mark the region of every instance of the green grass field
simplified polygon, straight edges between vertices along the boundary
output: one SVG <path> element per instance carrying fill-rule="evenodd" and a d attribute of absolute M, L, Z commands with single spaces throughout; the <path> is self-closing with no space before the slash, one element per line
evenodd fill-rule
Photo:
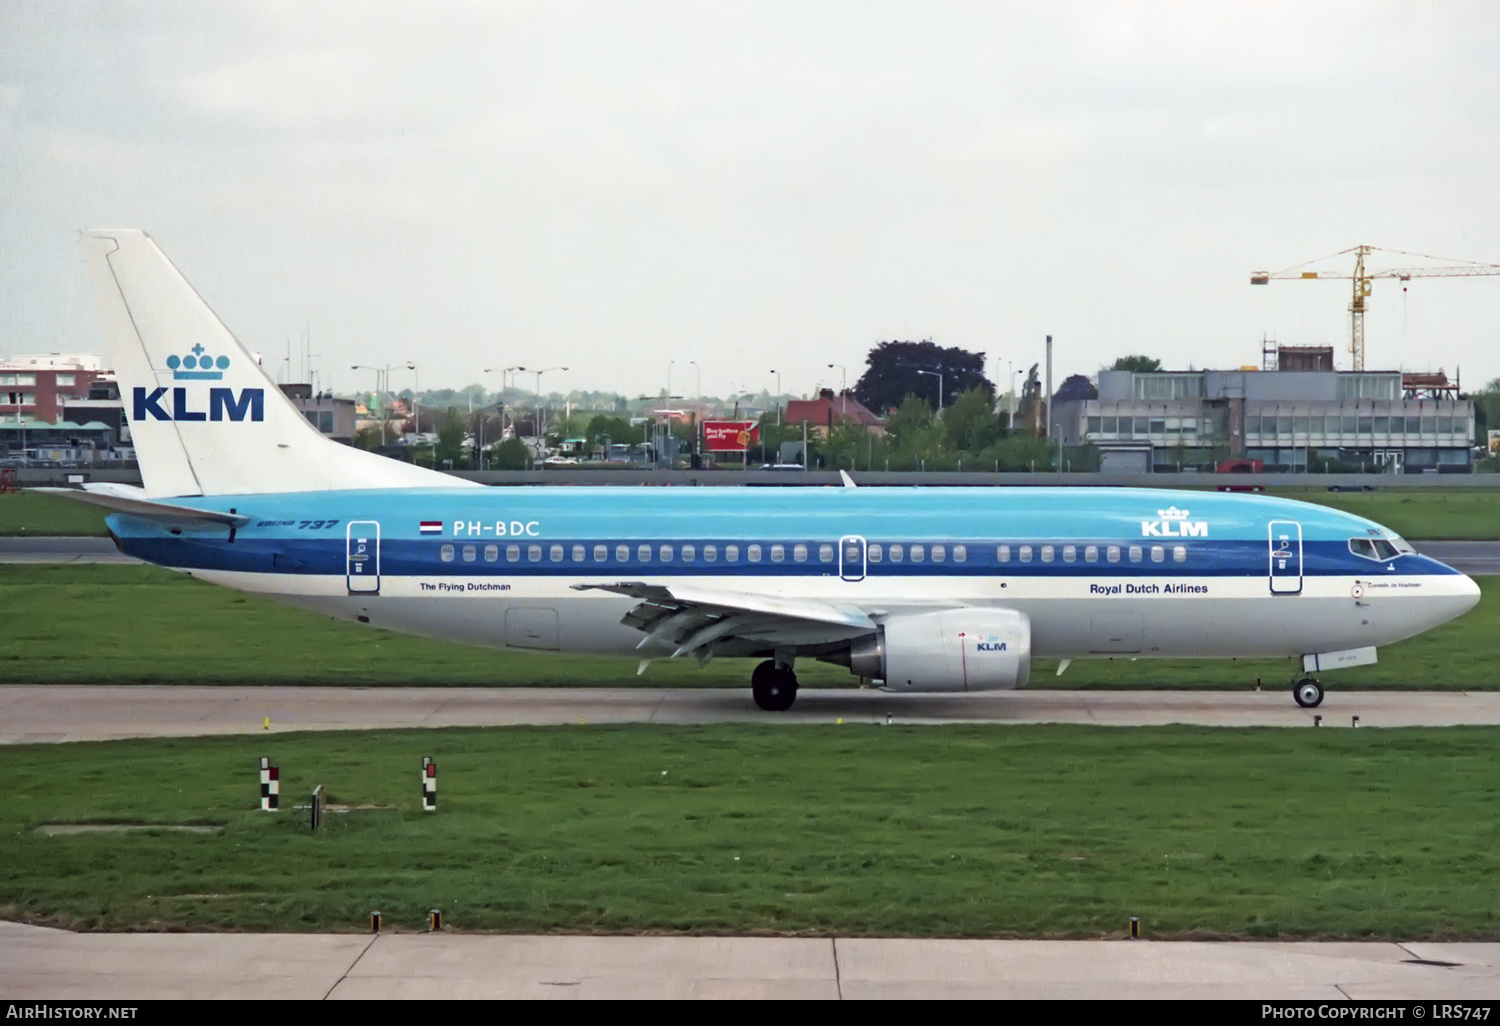
<path fill-rule="evenodd" d="M 474 647 L 390 633 L 332 620 L 151 567 L 96 565 L 0 565 L 0 683 L 175 684 L 438 685 L 747 687 L 752 660 L 717 660 L 702 669 L 692 660 L 657 660 L 638 678 L 634 659 L 551 655 Z M 1480 578 L 1486 595 L 1474 612 L 1424 635 L 1381 650 L 1379 664 L 1327 675 L 1324 683 L 1331 688 L 1493 689 L 1500 686 L 1494 639 L 1500 636 L 1500 578 Z M 1288 660 L 1096 660 L 1077 660 L 1061 679 L 1055 676 L 1056 660 L 1037 660 L 1030 687 L 1189 688 L 1252 688 L 1259 677 L 1267 688 L 1289 687 L 1295 666 Z M 849 687 L 856 682 L 843 668 L 804 660 L 798 664 L 799 680 L 807 687 Z"/>
<path fill-rule="evenodd" d="M 1271 494 L 1339 508 L 1376 521 L 1412 540 L 1500 540 L 1500 490 L 1448 489 L 1392 489 L 1367 493 L 1330 493 L 1318 486 L 1273 486 Z M 0 495 L 0 536 L 35 535 L 104 535 L 103 512 L 75 501 L 30 492 Z"/>
<path fill-rule="evenodd" d="M 22 491 L 14 493 L 0 494 L 0 536 L 102 536 L 106 534 L 104 520 L 105 512 L 98 507 L 72 500 L 30 491 Z"/>
<path fill-rule="evenodd" d="M 744 726 L 502 729 L 313 734 L 0 747 L 0 917 L 92 929 L 363 930 L 377 908 L 395 929 L 418 930 L 432 907 L 456 930 L 1078 937 L 1120 935 L 1135 914 L 1149 937 L 1500 938 L 1493 884 L 1500 871 L 1500 729 L 1368 730 L 1031 727 L 890 728 L 845 725 L 793 730 Z M 314 836 L 302 811 L 258 812 L 257 758 L 264 753 L 283 767 L 282 801 L 290 807 L 321 782 L 337 804 L 395 806 L 332 815 Z M 216 836 L 159 832 L 41 836 L 41 823 L 223 824 Z M 440 811 L 416 811 L 420 756 L 439 763 Z"/>

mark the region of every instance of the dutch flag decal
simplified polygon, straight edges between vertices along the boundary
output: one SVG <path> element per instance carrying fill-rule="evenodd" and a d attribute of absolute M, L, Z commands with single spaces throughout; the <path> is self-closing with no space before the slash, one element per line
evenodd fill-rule
<path fill-rule="evenodd" d="M 423 535 L 441 534 L 443 527 L 442 521 L 420 521 L 420 533 Z"/>

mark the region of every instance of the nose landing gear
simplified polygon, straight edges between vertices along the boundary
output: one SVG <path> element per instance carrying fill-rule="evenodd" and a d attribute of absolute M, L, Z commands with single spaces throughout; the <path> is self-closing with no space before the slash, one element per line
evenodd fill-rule
<path fill-rule="evenodd" d="M 777 663 L 773 660 L 766 660 L 757 666 L 752 674 L 751 682 L 752 692 L 756 704 L 761 710 L 781 712 L 790 709 L 795 700 L 798 688 L 797 678 L 791 667 Z"/>
<path fill-rule="evenodd" d="M 1315 679 L 1307 678 L 1296 683 L 1293 688 L 1294 699 L 1301 708 L 1314 708 L 1320 705 L 1324 697 L 1324 690 L 1321 684 Z"/>

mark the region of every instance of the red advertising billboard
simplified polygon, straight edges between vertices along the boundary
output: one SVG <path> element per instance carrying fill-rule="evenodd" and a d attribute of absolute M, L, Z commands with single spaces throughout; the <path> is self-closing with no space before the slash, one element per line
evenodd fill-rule
<path fill-rule="evenodd" d="M 754 421 L 703 421 L 704 450 L 708 452 L 741 452 L 758 443 L 758 424 Z"/>

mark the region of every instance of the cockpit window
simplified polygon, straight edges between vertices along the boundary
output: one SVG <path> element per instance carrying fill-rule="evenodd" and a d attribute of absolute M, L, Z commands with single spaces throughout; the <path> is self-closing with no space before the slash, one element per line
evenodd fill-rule
<path fill-rule="evenodd" d="M 1403 554 L 1415 554 L 1416 550 L 1405 540 L 1397 535 L 1390 535 L 1387 537 L 1398 553 Z"/>
<path fill-rule="evenodd" d="M 1354 555 L 1376 561 L 1381 561 L 1395 558 L 1403 553 L 1392 543 L 1382 538 L 1351 538 L 1348 543 L 1349 549 Z"/>

